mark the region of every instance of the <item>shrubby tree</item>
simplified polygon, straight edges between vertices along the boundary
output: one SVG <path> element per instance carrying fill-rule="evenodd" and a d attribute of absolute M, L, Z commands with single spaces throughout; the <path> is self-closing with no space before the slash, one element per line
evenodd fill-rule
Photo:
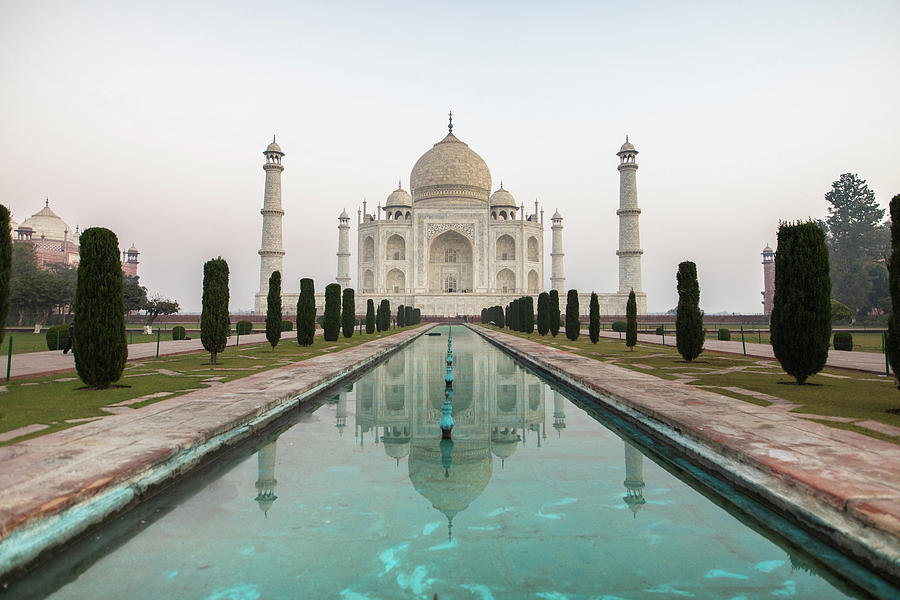
<path fill-rule="evenodd" d="M 10 215 L 6 206 L 0 205 L 0 344 L 3 340 L 6 320 L 9 311 L 10 299 L 10 291 L 12 260 L 12 244 L 10 230 Z"/>
<path fill-rule="evenodd" d="M 550 290 L 549 319 L 549 324 L 550 332 L 553 337 L 556 337 L 560 328 L 560 311 L 558 290 Z"/>
<path fill-rule="evenodd" d="M 347 288 L 343 290 L 342 301 L 342 310 L 341 319 L 343 336 L 346 338 L 352 337 L 356 323 L 355 304 L 355 291 L 351 288 Z"/>
<path fill-rule="evenodd" d="M 599 332 L 600 328 L 599 317 L 599 303 L 597 294 L 593 291 L 590 298 L 589 313 L 589 337 L 592 343 L 596 344 L 599 339 Z"/>
<path fill-rule="evenodd" d="M 139 277 L 135 276 L 124 276 L 123 285 L 124 305 L 126 313 L 142 310 L 148 298 L 148 292 L 147 288 L 140 285 Z"/>
<path fill-rule="evenodd" d="M 891 368 L 898 381 L 898 389 L 900 389 L 900 341 L 900 195 L 895 195 L 890 202 L 891 228 L 891 254 L 888 262 L 889 272 L 889 283 L 891 306 L 891 312 L 888 322 L 887 351 Z"/>
<path fill-rule="evenodd" d="M 676 345 L 680 355 L 688 362 L 692 361 L 702 353 L 705 336 L 703 326 L 702 314 L 699 304 L 700 292 L 696 264 L 690 261 L 685 261 L 679 264 L 677 275 L 677 290 L 679 298 L 676 315 Z"/>
<path fill-rule="evenodd" d="M 80 237 L 79 275 L 76 296 L 74 335 L 75 366 L 79 376 L 86 385 L 103 390 L 121 377 L 128 355 L 124 313 L 123 281 L 117 236 L 107 228 L 87 228 Z"/>
<path fill-rule="evenodd" d="M 538 295 L 537 312 L 537 325 L 538 333 L 543 336 L 547 334 L 550 328 L 550 297 L 547 292 L 543 292 Z"/>
<path fill-rule="evenodd" d="M 848 324 L 853 321 L 853 313 L 846 305 L 832 298 L 830 301 L 830 317 L 832 324 L 838 324 L 843 323 Z"/>
<path fill-rule="evenodd" d="M 341 289 L 339 284 L 335 283 L 326 285 L 325 292 L 324 318 L 323 321 L 323 337 L 325 341 L 335 341 L 339 338 L 340 328 L 341 296 Z"/>
<path fill-rule="evenodd" d="M 637 315 L 636 298 L 634 290 L 632 289 L 629 294 L 626 307 L 626 346 L 632 351 L 637 341 Z"/>
<path fill-rule="evenodd" d="M 271 275 L 269 279 L 269 286 L 267 298 L 266 331 L 266 337 L 271 346 L 273 351 L 279 342 L 281 337 L 283 319 L 282 318 L 281 277 L 280 271 L 276 270 Z"/>
<path fill-rule="evenodd" d="M 365 326 L 365 330 L 367 334 L 371 334 L 375 332 L 375 313 L 374 302 L 371 298 L 367 300 L 367 308 Z"/>
<path fill-rule="evenodd" d="M 143 300 L 141 307 L 145 314 L 145 325 L 150 326 L 156 319 L 159 315 L 169 315 L 178 313 L 180 309 L 178 302 L 165 297 L 159 294 L 155 294 L 151 297 Z"/>
<path fill-rule="evenodd" d="M 297 307 L 297 341 L 300 346 L 308 346 L 314 343 L 316 324 L 316 309 L 315 300 L 314 281 L 309 278 L 302 278 L 300 281 L 300 292 Z"/>
<path fill-rule="evenodd" d="M 217 354 L 223 351 L 226 347 L 230 326 L 230 318 L 228 310 L 229 298 L 229 269 L 226 261 L 219 257 L 208 261 L 204 265 L 201 322 L 201 341 L 205 349 L 210 352 L 210 364 L 217 365 Z M 76 324 L 77 322 L 77 308 L 76 310 Z"/>
<path fill-rule="evenodd" d="M 793 376 L 800 385 L 804 384 L 809 376 L 819 372 L 824 366 L 827 359 L 831 332 L 830 305 L 831 288 L 829 274 L 829 263 L 824 231 L 819 224 L 810 221 L 803 223 L 783 223 L 778 230 L 778 251 L 775 258 L 775 292 L 770 324 L 772 349 L 785 372 Z"/>
<path fill-rule="evenodd" d="M 566 336 L 569 340 L 574 341 L 578 339 L 580 332 L 579 305 L 579 301 L 576 289 L 570 289 L 568 292 L 566 309 L 565 330 Z"/>

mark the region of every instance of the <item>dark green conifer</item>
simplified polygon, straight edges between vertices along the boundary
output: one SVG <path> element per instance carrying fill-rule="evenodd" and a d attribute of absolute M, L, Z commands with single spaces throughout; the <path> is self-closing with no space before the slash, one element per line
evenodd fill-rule
<path fill-rule="evenodd" d="M 637 313 L 636 298 L 634 290 L 632 289 L 629 294 L 626 307 L 626 346 L 632 351 L 637 341 Z M 599 329 L 599 322 L 598 324 L 598 331 Z"/>
<path fill-rule="evenodd" d="M 205 349 L 210 352 L 210 364 L 217 365 L 217 354 L 225 349 L 230 332 L 230 318 L 228 309 L 229 299 L 229 269 L 226 261 L 220 257 L 207 261 L 204 265 L 201 322 L 201 341 Z M 78 329 L 76 324 L 76 340 L 78 333 Z"/>
<path fill-rule="evenodd" d="M 87 229 L 80 236 L 80 253 L 75 305 L 74 338 L 75 366 L 80 379 L 90 387 L 104 389 L 121 377 L 128 355 L 124 313 L 124 284 L 117 239 L 114 233 L 108 229 L 96 227 Z"/>
<path fill-rule="evenodd" d="M 342 304 L 341 323 L 343 336 L 346 338 L 352 337 L 356 325 L 355 302 L 355 291 L 351 288 L 345 288 L 342 294 Z"/>
<path fill-rule="evenodd" d="M 325 341 L 334 341 L 338 340 L 340 332 L 341 294 L 340 284 L 334 283 L 326 285 L 325 292 L 324 317 L 323 320 L 323 337 Z"/>
<path fill-rule="evenodd" d="M 543 292 L 538 295 L 537 310 L 537 330 L 540 335 L 545 335 L 549 332 L 550 318 L 549 312 L 550 310 L 550 297 L 547 292 Z"/>
<path fill-rule="evenodd" d="M 274 350 L 280 340 L 282 329 L 282 309 L 281 286 L 281 272 L 276 270 L 271 275 L 269 279 L 269 288 L 267 298 L 266 335 L 268 341 Z"/>
<path fill-rule="evenodd" d="M 521 298 L 522 310 L 522 331 L 529 334 L 534 332 L 535 317 L 534 310 L 534 298 L 531 296 L 525 296 Z"/>
<path fill-rule="evenodd" d="M 578 339 L 580 332 L 579 303 L 577 292 L 574 288 L 568 291 L 567 299 L 565 323 L 565 332 L 568 339 L 574 341 Z"/>
<path fill-rule="evenodd" d="M 367 334 L 371 334 L 375 332 L 375 313 L 374 302 L 371 298 L 367 300 L 367 310 L 366 315 L 365 330 Z"/>
<path fill-rule="evenodd" d="M 776 358 L 786 372 L 795 378 L 798 384 L 803 385 L 809 376 L 819 372 L 826 364 L 831 333 L 830 306 L 831 284 L 829 270 L 829 260 L 824 231 L 817 222 L 782 223 L 778 232 L 778 248 L 775 258 L 775 292 L 770 323 L 772 347 Z"/>
<path fill-rule="evenodd" d="M 382 326 L 381 331 L 388 331 L 391 326 L 391 314 L 390 301 L 386 299 L 381 299 L 382 317 Z"/>
<path fill-rule="evenodd" d="M 12 243 L 10 229 L 10 215 L 7 207 L 0 205 L 0 343 L 2 343 L 5 329 L 5 324 L 9 309 L 10 293 L 11 267 L 12 265 Z"/>
<path fill-rule="evenodd" d="M 404 305 L 399 305 L 398 308 L 396 318 L 396 323 L 398 327 L 404 327 L 406 323 L 405 322 L 405 309 Z"/>
<path fill-rule="evenodd" d="M 679 264 L 677 275 L 677 290 L 679 298 L 676 315 L 676 345 L 681 356 L 689 362 L 696 358 L 702 353 L 705 336 L 703 325 L 702 314 L 699 304 L 700 292 L 696 264 L 690 261 L 685 261 Z"/>
<path fill-rule="evenodd" d="M 600 327 L 599 316 L 599 303 L 597 293 L 592 292 L 590 299 L 589 312 L 589 337 L 592 343 L 596 344 L 599 339 L 599 331 Z"/>
<path fill-rule="evenodd" d="M 900 351 L 900 195 L 895 195 L 890 202 L 891 232 L 891 254 L 888 262 L 889 274 L 889 286 L 891 302 L 891 313 L 888 321 L 887 350 L 891 369 L 898 381 L 898 388 L 900 388 Z"/>
<path fill-rule="evenodd" d="M 300 346 L 307 346 L 312 345 L 315 337 L 316 323 L 316 309 L 315 300 L 314 281 L 309 278 L 302 278 L 300 281 L 300 292 L 297 307 L 297 341 Z"/>
<path fill-rule="evenodd" d="M 550 332 L 553 337 L 557 337 L 561 325 L 560 320 L 560 314 L 559 295 L 556 289 L 550 291 L 549 320 L 549 324 Z"/>

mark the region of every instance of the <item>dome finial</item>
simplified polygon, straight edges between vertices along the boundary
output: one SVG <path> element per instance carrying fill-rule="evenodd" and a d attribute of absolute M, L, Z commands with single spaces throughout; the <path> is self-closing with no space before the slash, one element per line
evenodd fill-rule
<path fill-rule="evenodd" d="M 274 133 L 273 136 L 273 144 L 276 140 L 276 137 Z"/>
<path fill-rule="evenodd" d="M 452 122 L 452 109 L 449 113 L 449 124 L 448 126 L 449 134 L 452 134 L 453 125 Z"/>
<path fill-rule="evenodd" d="M 45 207 L 48 207 L 49 205 L 49 198 L 47 198 L 49 197 L 45 198 Z"/>
<path fill-rule="evenodd" d="M 626 136 L 626 143 L 629 142 L 629 137 L 627 133 Z"/>

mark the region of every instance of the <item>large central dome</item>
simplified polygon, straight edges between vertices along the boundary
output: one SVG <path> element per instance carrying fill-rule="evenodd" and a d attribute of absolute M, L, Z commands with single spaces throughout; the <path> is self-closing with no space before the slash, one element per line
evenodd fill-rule
<path fill-rule="evenodd" d="M 482 158 L 451 133 L 421 156 L 412 169 L 410 180 L 413 202 L 449 199 L 487 202 L 491 191 L 491 177 L 488 167 Z"/>

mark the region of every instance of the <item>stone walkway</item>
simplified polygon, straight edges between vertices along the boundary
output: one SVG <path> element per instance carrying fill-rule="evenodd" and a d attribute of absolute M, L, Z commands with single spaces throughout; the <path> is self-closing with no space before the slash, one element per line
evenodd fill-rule
<path fill-rule="evenodd" d="M 870 352 L 830 350 L 826 366 L 856 370 L 885 375 L 885 358 L 883 354 Z M 706 339 L 704 343 L 704 349 L 735 354 L 743 354 L 743 348 L 740 339 L 736 341 L 723 341 Z M 774 359 L 774 353 L 770 344 L 752 343 L 747 340 L 746 347 L 747 355 Z M 663 345 L 663 336 L 652 334 L 638 334 L 638 342 Z M 676 343 L 674 332 L 665 336 L 665 345 L 674 347 Z M 600 337 L 619 339 L 619 333 L 608 331 L 600 331 Z M 582 335 L 588 336 L 588 329 L 583 329 Z M 750 339 L 755 336 L 746 335 L 746 340 Z"/>
<path fill-rule="evenodd" d="M 766 407 L 740 401 L 675 381 L 665 380 L 493 330 L 476 326 L 471 328 L 536 367 L 555 376 L 575 388 L 634 417 L 654 435 L 709 464 L 715 465 L 722 475 L 745 488 L 749 488 L 850 554 L 861 558 L 877 570 L 900 579 L 900 446 L 866 436 L 818 424 L 798 417 L 781 408 Z"/>
<path fill-rule="evenodd" d="M 139 501 L 142 495 L 191 468 L 210 453 L 248 437 L 298 404 L 309 398 L 346 377 L 361 371 L 431 328 L 427 326 L 405 331 L 333 353 L 325 354 L 217 386 L 168 399 L 51 434 L 0 448 L 0 576 L 34 559 L 42 549 L 62 544 L 87 528 L 103 521 L 106 517 Z M 252 341 L 253 334 L 240 340 Z"/>

